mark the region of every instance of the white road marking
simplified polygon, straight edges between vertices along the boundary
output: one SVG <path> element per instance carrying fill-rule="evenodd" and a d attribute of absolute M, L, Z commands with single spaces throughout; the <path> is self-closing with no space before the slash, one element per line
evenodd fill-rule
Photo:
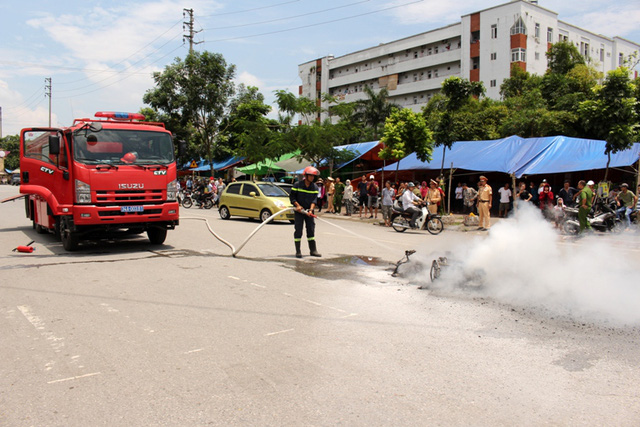
<path fill-rule="evenodd" d="M 62 382 L 79 379 L 92 376 L 99 375 L 102 373 L 100 372 L 97 372 L 93 373 L 77 376 L 61 379 L 47 382 L 47 384 L 51 384 L 55 383 Z"/>
<path fill-rule="evenodd" d="M 311 304 L 313 304 L 317 306 L 323 306 L 322 304 L 317 302 L 305 299 L 301 299 L 302 301 L 307 302 Z"/>
<path fill-rule="evenodd" d="M 240 280 L 240 278 L 233 276 L 228 276 L 228 278 L 236 280 Z"/>
<path fill-rule="evenodd" d="M 268 333 L 264 335 L 266 336 L 271 336 L 284 333 L 290 332 L 294 330 L 295 329 L 286 329 L 288 330 L 284 330 L 276 332 Z"/>
<path fill-rule="evenodd" d="M 205 349 L 201 348 L 199 349 L 191 350 L 184 353 L 185 354 L 190 354 L 202 351 Z"/>
<path fill-rule="evenodd" d="M 51 345 L 55 352 L 60 352 L 64 344 L 64 338 L 56 337 L 53 333 L 49 331 L 44 331 L 46 323 L 39 318 L 39 317 L 32 313 L 31 308 L 27 306 L 18 306 L 18 308 L 23 315 L 32 325 L 36 330 L 40 331 L 41 335 L 49 341 L 51 341 Z"/>
<path fill-rule="evenodd" d="M 251 282 L 253 283 L 250 284 L 256 287 L 262 288 L 266 288 L 266 286 L 260 285 L 256 283 Z"/>

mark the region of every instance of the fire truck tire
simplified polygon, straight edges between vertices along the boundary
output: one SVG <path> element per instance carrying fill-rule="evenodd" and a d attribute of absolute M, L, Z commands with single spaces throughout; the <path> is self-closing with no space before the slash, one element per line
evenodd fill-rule
<path fill-rule="evenodd" d="M 167 228 L 153 227 L 147 230 L 147 233 L 150 243 L 154 245 L 159 245 L 163 244 L 166 238 L 167 234 Z"/>
<path fill-rule="evenodd" d="M 37 234 L 45 234 L 48 232 L 46 228 L 45 228 L 39 224 L 35 224 L 35 227 L 34 227 Z"/>
<path fill-rule="evenodd" d="M 70 230 L 66 219 L 61 220 L 62 227 L 61 230 L 61 239 L 63 246 L 66 251 L 74 251 L 78 248 L 79 238 L 77 233 Z"/>

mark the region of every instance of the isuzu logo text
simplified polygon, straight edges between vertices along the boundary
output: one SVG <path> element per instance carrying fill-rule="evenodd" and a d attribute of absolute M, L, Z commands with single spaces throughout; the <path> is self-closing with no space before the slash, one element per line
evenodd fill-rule
<path fill-rule="evenodd" d="M 130 184 L 118 184 L 118 188 L 121 189 L 144 189 L 144 184 L 140 183 L 132 183 Z"/>

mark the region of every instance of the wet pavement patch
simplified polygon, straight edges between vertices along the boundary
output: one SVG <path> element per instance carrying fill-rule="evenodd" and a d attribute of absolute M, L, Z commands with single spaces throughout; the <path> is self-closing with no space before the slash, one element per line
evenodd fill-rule
<path fill-rule="evenodd" d="M 376 257 L 360 256 L 342 256 L 340 257 L 319 259 L 310 257 L 299 260 L 288 261 L 283 264 L 295 271 L 308 276 L 325 279 L 332 280 L 344 279 L 349 280 L 360 280 L 358 272 L 360 269 L 373 267 L 381 270 L 390 268 L 391 264 L 388 262 Z"/>

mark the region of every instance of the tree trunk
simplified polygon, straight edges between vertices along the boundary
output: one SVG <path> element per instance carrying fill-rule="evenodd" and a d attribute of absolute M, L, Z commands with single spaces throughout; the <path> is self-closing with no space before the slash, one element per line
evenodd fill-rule
<path fill-rule="evenodd" d="M 446 145 L 443 145 L 443 154 L 441 166 L 440 175 L 438 176 L 443 177 L 443 171 L 445 159 L 446 147 Z"/>
<path fill-rule="evenodd" d="M 611 158 L 611 154 L 609 151 L 607 154 L 608 158 L 605 171 L 604 180 L 602 181 L 607 182 L 608 172 L 609 167 Z"/>

